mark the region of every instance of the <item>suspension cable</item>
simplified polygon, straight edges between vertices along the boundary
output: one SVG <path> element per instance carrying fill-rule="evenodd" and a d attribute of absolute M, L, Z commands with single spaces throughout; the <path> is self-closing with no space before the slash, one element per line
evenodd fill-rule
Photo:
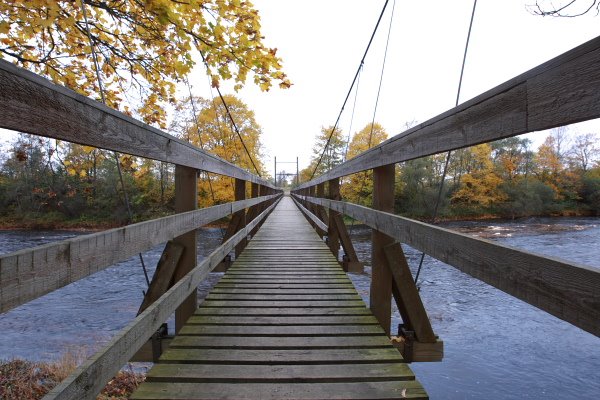
<path fill-rule="evenodd" d="M 341 117 L 351 93 L 354 85 L 356 82 L 361 69 L 364 64 L 365 59 L 367 55 L 384 13 L 388 4 L 389 0 L 386 0 L 383 7 L 364 53 L 345 98 L 335 123 L 330 133 L 327 141 L 316 165 L 313 171 L 309 180 L 313 179 L 318 168 L 322 161 L 324 155 L 331 141 L 333 135 Z"/>
<path fill-rule="evenodd" d="M 353 124 L 356 106 L 360 84 L 360 77 L 363 66 L 361 63 L 361 65 L 357 81 L 356 88 L 351 115 L 349 128 L 344 155 L 344 161 L 348 160 L 347 159 L 347 155 L 349 147 L 350 140 Z"/>
<path fill-rule="evenodd" d="M 458 85 L 455 106 L 458 106 L 460 97 L 464 72 L 471 33 L 477 4 L 477 0 L 474 0 L 468 31 L 463 57 L 460 75 Z M 449 150 L 447 153 L 437 196 L 432 216 L 432 223 L 435 224 L 437 218 L 438 210 L 440 202 L 451 156 L 452 150 Z M 417 283 L 422 268 L 425 252 L 422 252 L 418 268 L 414 280 Z"/>
<path fill-rule="evenodd" d="M 184 77 L 184 81 L 186 84 L 188 89 L 190 101 L 192 108 L 193 118 L 197 133 L 200 147 L 202 149 L 204 149 L 204 145 L 202 140 L 200 126 L 199 126 L 197 110 L 195 104 L 191 90 L 191 86 L 187 77 Z M 211 196 L 214 206 L 216 203 L 215 196 L 210 177 L 207 171 L 202 171 L 205 172 L 211 194 Z"/>
<path fill-rule="evenodd" d="M 372 148 L 371 147 L 372 141 L 372 136 L 374 128 L 375 119 L 382 86 L 383 79 L 387 56 L 390 37 L 393 21 L 396 1 L 394 0 L 392 7 L 390 19 L 387 36 L 386 43 L 380 76 L 379 84 L 373 114 L 369 136 L 368 145 L 368 149 Z"/>
<path fill-rule="evenodd" d="M 102 79 L 100 73 L 99 63 L 91 33 L 87 16 L 84 0 L 80 0 L 85 26 L 94 65 L 102 103 L 107 106 Z M 115 151 L 112 151 L 116 164 L 121 187 L 123 193 L 129 221 L 129 223 L 133 222 L 133 214 L 130 206 L 130 202 L 127 190 L 126 189 L 120 164 L 119 153 Z M 150 282 L 147 270 L 143 258 L 142 253 L 139 253 L 139 257 L 148 288 L 150 286 Z"/>

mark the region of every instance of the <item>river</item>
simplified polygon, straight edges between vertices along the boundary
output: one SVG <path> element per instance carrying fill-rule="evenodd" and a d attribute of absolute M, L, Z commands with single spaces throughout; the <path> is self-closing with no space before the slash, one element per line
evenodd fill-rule
<path fill-rule="evenodd" d="M 600 339 L 508 295 L 430 257 L 426 257 L 420 279 L 421 295 L 435 331 L 445 343 L 444 361 L 436 363 L 412 363 L 412 369 L 433 399 L 530 399 L 563 398 L 600 399 Z M 0 343 L 0 359 L 18 357 L 36 360 L 49 360 L 58 358 L 66 351 L 89 354 L 106 342 L 135 316 L 146 285 L 137 256 L 8 312 L 0 316 L 0 323 L 3 339 Z M 543 218 L 514 222 L 469 222 L 447 223 L 445 227 L 530 251 L 560 257 L 600 269 L 600 218 Z M 0 231 L 0 252 L 4 253 L 74 236 L 76 232 L 52 232 Z M 359 258 L 370 263 L 370 229 L 359 225 L 349 227 Z M 199 260 L 220 243 L 222 231 L 217 228 L 202 228 L 198 243 Z M 367 265 L 364 274 L 349 274 L 360 294 L 368 303 L 370 270 Z M 163 248 L 159 246 L 143 255 L 151 273 Z M 214 272 L 201 287 L 199 297 L 203 297 L 211 286 L 223 275 Z M 414 273 L 420 254 L 409 247 L 404 248 Z M 400 321 L 396 310 L 391 325 L 396 327 Z"/>

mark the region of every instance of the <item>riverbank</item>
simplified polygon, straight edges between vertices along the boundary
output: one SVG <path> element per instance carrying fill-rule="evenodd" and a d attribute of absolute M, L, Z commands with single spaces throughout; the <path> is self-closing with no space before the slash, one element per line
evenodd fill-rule
<path fill-rule="evenodd" d="M 56 362 L 36 362 L 19 359 L 15 359 L 8 361 L 0 361 L 0 399 L 7 400 L 39 400 L 74 371 L 81 362 L 81 358 L 68 353 Z M 145 379 L 145 374 L 138 373 L 129 368 L 121 371 L 109 382 L 97 398 L 97 400 L 124 400 L 129 398 L 132 393 Z"/>

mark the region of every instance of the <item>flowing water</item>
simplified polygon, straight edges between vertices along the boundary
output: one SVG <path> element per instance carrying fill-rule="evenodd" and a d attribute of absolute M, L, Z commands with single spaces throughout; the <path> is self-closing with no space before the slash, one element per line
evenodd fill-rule
<path fill-rule="evenodd" d="M 444 340 L 445 350 L 444 361 L 437 363 L 413 363 L 412 368 L 433 399 L 533 399 L 558 398 L 600 399 L 600 339 L 553 317 L 432 258 L 426 257 L 420 280 L 421 294 L 436 333 Z M 134 318 L 147 285 L 137 256 L 10 311 L 0 316 L 0 359 L 19 357 L 34 360 L 49 360 L 59 358 L 65 351 L 92 353 Z M 465 222 L 445 224 L 445 227 L 530 251 L 560 257 L 600 269 L 600 218 L 561 218 L 557 219 L 534 219 L 517 222 Z M 0 231 L 0 253 L 6 253 L 23 248 L 68 238 L 81 233 L 71 232 Z M 350 274 L 361 296 L 368 302 L 370 275 L 370 229 L 363 226 L 352 226 L 350 230 L 360 259 L 367 263 L 364 274 Z M 200 260 L 219 244 L 222 232 L 217 228 L 199 229 L 198 253 Z M 162 245 L 143 254 L 151 274 L 162 251 Z M 199 297 L 203 298 L 223 274 L 213 273 L 200 288 Z M 405 245 L 405 251 L 414 274 L 421 253 Z M 394 312 L 392 327 L 400 323 L 399 314 Z"/>

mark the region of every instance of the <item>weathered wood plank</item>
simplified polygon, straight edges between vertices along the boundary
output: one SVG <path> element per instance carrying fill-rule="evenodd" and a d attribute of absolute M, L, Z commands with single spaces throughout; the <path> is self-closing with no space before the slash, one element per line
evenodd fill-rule
<path fill-rule="evenodd" d="M 220 205 L 134 224 L 93 234 L 78 236 L 74 238 L 18 251 L 0 256 L 0 312 L 4 312 L 108 267 L 169 240 L 174 237 L 198 228 L 248 206 L 277 197 L 271 196 Z"/>
<path fill-rule="evenodd" d="M 535 131 L 542 130 L 600 117 L 600 37 L 597 37 L 494 88 L 456 107 L 391 138 L 309 182 L 300 185 L 296 190 L 300 190 L 326 181 L 388 164 L 401 162 L 416 158 Z"/>
<path fill-rule="evenodd" d="M 179 335 L 235 336 L 243 340 L 244 336 L 269 336 L 273 337 L 277 336 L 296 337 L 323 336 L 367 336 L 380 334 L 384 335 L 385 333 L 379 325 L 286 325 L 284 326 L 278 325 L 199 325 L 187 324 L 180 330 Z"/>
<path fill-rule="evenodd" d="M 217 336 L 179 336 L 173 339 L 170 345 L 173 348 L 200 348 L 215 349 L 226 348 L 249 349 L 274 349 L 327 348 L 331 349 L 352 348 L 377 348 L 388 347 L 390 343 L 389 338 L 384 335 L 362 336 L 343 336 L 338 336 L 287 337 L 266 337 L 268 336 L 247 337 L 243 340 L 235 337 Z"/>
<path fill-rule="evenodd" d="M 196 400 L 233 398 L 241 400 L 278 400 L 286 398 L 300 400 L 347 399 L 397 399 L 401 398 L 414 399 L 428 399 L 427 394 L 417 381 L 409 380 L 409 381 L 349 383 L 322 383 L 317 385 L 309 383 L 241 383 L 237 384 L 211 383 L 174 383 L 150 382 L 143 385 L 132 395 L 131 400 L 151 400 L 174 399 Z"/>
<path fill-rule="evenodd" d="M 329 201 L 325 199 L 311 198 L 310 200 L 322 205 L 333 208 L 391 236 L 395 239 L 411 246 L 509 294 L 599 337 L 600 335 L 600 270 L 557 258 L 540 255 L 413 220 L 349 203 Z"/>
<path fill-rule="evenodd" d="M 52 83 L 47 79 L 18 67 L 4 60 L 0 60 L 0 127 L 116 151 L 142 157 L 163 161 L 196 169 L 247 180 L 271 187 L 270 183 L 218 157 L 175 137 L 64 87 Z"/>
<path fill-rule="evenodd" d="M 250 301 L 252 300 L 256 301 L 260 300 L 273 301 L 284 300 L 282 301 L 313 300 L 352 300 L 357 301 L 362 299 L 358 294 L 341 294 L 343 295 L 330 294 L 271 294 L 267 296 L 255 294 L 225 294 L 211 293 L 205 298 L 208 300 L 224 300 L 237 301 L 235 300 Z"/>
<path fill-rule="evenodd" d="M 397 363 L 403 361 L 399 352 L 391 346 L 387 348 L 355 349 L 280 349 L 276 350 L 234 349 L 201 349 L 191 348 L 187 349 L 173 348 L 168 349 L 160 358 L 160 363 L 194 363 L 217 364 L 259 364 L 280 365 L 303 364 L 339 364 L 346 363 L 350 364 L 371 363 Z"/>
<path fill-rule="evenodd" d="M 281 316 L 273 317 L 247 316 L 203 316 L 195 314 L 187 322 L 188 325 L 367 325 L 378 324 L 377 320 L 371 315 L 347 316 L 314 316 L 292 317 Z"/>
<path fill-rule="evenodd" d="M 340 307 L 356 307 L 365 306 L 365 303 L 361 300 L 338 300 L 330 301 L 326 300 L 304 301 L 297 300 L 289 301 L 271 301 L 266 299 L 261 301 L 254 301 L 234 300 L 230 301 L 226 300 L 206 300 L 202 303 L 202 307 L 211 307 L 222 308 L 229 307 L 242 308 L 246 307 L 251 308 L 257 308 L 264 307 L 271 308 L 278 307 L 297 308 Z"/>
<path fill-rule="evenodd" d="M 43 399 L 71 399 L 75 400 L 86 399 L 93 400 L 104 386 L 137 351 L 169 316 L 173 313 L 182 301 L 195 291 L 198 285 L 229 251 L 256 226 L 261 219 L 266 217 L 270 211 L 278 203 L 274 203 L 244 229 L 214 251 L 195 268 L 180 280 L 155 302 L 129 324 L 104 347 L 79 367 L 73 373 L 46 395 Z"/>
<path fill-rule="evenodd" d="M 203 315 L 232 315 L 281 316 L 298 316 L 313 315 L 311 316 L 321 315 L 325 316 L 332 315 L 371 315 L 370 310 L 363 306 L 359 307 L 330 307 L 308 308 L 269 307 L 253 308 L 230 307 L 226 308 L 217 308 L 203 307 L 196 311 L 196 314 Z"/>
<path fill-rule="evenodd" d="M 406 380 L 414 380 L 415 376 L 407 365 L 400 363 L 395 364 L 383 363 L 377 364 L 309 365 L 311 366 L 295 365 L 274 366 L 268 365 L 258 365 L 242 369 L 235 365 L 172 364 L 159 364 L 147 374 L 147 381 L 152 382 L 222 382 L 226 383 L 263 382 L 324 382 L 372 382 Z"/>

